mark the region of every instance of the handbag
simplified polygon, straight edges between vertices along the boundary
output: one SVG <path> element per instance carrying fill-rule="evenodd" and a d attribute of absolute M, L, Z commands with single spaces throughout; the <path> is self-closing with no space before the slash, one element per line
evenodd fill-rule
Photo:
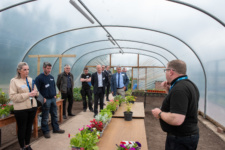
<path fill-rule="evenodd" d="M 37 107 L 41 107 L 44 103 L 44 98 L 40 93 L 39 91 L 39 96 L 35 96 L 35 98 L 37 101 Z"/>

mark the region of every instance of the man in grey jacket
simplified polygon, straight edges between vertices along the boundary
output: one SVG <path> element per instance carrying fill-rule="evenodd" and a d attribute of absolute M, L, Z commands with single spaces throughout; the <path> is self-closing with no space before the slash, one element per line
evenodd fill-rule
<path fill-rule="evenodd" d="M 61 92 L 61 96 L 63 100 L 64 98 L 63 105 L 63 118 L 66 119 L 67 119 L 66 114 L 66 102 L 68 98 L 69 105 L 68 103 L 67 113 L 68 111 L 68 116 L 74 116 L 76 115 L 72 114 L 73 96 L 73 92 L 74 82 L 73 74 L 71 74 L 70 69 L 71 69 L 70 65 L 67 65 L 67 63 L 64 67 L 64 72 L 63 72 L 58 75 L 57 82 L 57 86 L 60 92 Z"/>

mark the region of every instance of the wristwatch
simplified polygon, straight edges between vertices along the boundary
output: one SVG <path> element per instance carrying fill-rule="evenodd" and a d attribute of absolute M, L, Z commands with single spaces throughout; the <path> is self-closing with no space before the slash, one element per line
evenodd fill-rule
<path fill-rule="evenodd" d="M 158 115 L 158 116 L 161 120 L 161 116 L 162 110 Z"/>

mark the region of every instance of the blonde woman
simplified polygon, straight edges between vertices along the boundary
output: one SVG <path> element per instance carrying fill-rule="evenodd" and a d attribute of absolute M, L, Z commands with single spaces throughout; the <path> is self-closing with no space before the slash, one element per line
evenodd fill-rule
<path fill-rule="evenodd" d="M 10 82 L 9 95 L 10 98 L 13 102 L 14 109 L 16 121 L 18 126 L 18 139 L 20 146 L 22 150 L 32 150 L 32 149 L 29 144 L 30 144 L 30 140 L 32 128 L 32 124 L 37 110 L 37 103 L 35 98 L 38 94 L 37 88 L 36 87 L 33 83 L 33 79 L 28 76 L 29 74 L 29 67 L 27 63 L 25 62 L 20 62 L 17 67 L 17 73 L 16 77 L 12 78 Z"/>

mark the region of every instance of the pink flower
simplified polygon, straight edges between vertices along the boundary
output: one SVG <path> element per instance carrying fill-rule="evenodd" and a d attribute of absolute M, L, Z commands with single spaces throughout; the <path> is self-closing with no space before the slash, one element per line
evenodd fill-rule
<path fill-rule="evenodd" d="M 89 128 L 91 128 L 91 126 L 89 125 L 85 125 Z"/>
<path fill-rule="evenodd" d="M 113 102 L 113 100 L 110 100 L 110 102 Z"/>
<path fill-rule="evenodd" d="M 68 138 L 70 138 L 70 134 L 68 134 Z"/>
<path fill-rule="evenodd" d="M 80 128 L 79 131 L 85 130 L 84 129 L 84 128 Z"/>
<path fill-rule="evenodd" d="M 1 108 L 4 109 L 4 107 Z"/>

